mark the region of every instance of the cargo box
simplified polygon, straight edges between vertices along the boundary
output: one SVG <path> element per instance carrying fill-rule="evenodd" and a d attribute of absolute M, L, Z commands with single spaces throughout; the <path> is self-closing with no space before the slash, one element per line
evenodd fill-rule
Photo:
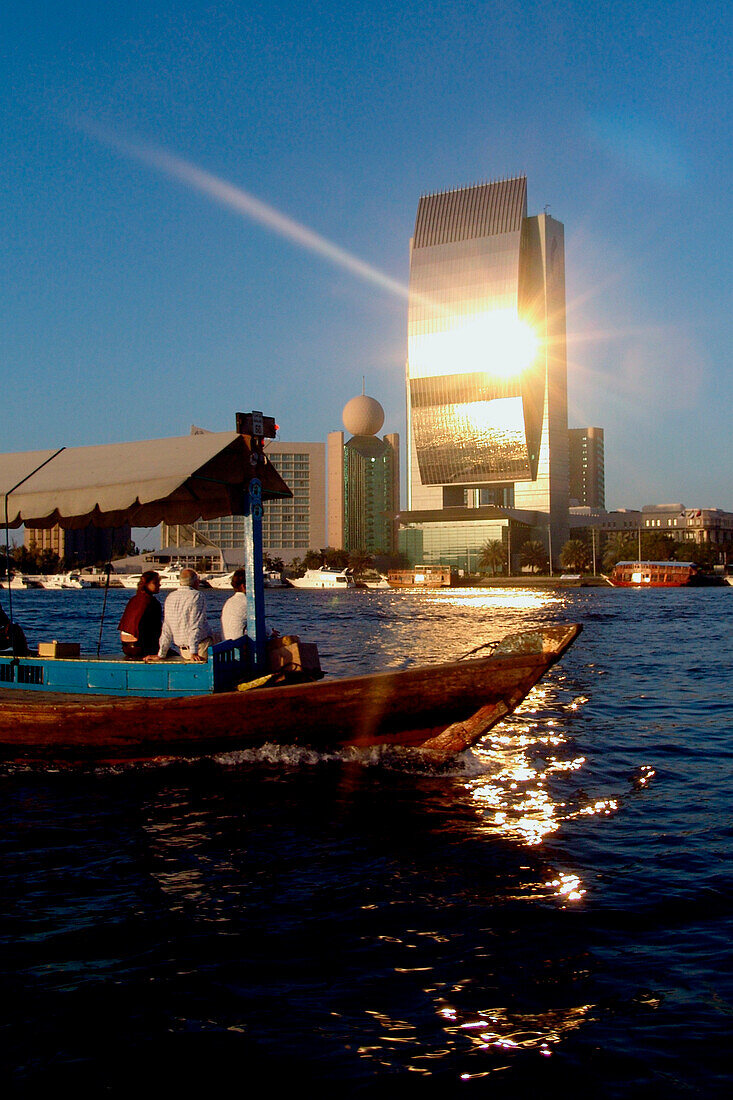
<path fill-rule="evenodd" d="M 76 658 L 80 657 L 80 643 L 60 642 L 55 640 L 51 642 L 41 642 L 38 646 L 38 656 L 46 658 Z"/>
<path fill-rule="evenodd" d="M 268 651 L 269 667 L 271 671 L 286 671 L 303 672 L 320 674 L 321 670 L 317 646 L 311 643 L 303 643 L 295 636 L 289 636 L 285 638 L 273 638 L 268 643 Z"/>

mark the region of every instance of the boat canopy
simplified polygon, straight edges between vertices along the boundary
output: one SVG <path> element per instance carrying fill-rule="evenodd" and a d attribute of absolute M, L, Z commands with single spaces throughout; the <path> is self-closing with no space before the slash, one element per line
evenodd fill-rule
<path fill-rule="evenodd" d="M 160 523 L 185 524 L 232 514 L 242 514 L 246 489 L 253 478 L 260 479 L 263 499 L 288 498 L 293 494 L 266 456 L 251 446 L 251 437 L 234 432 L 213 432 L 171 438 L 0 455 L 0 523 L 5 524 L 5 506 L 9 527 L 49 528 L 57 524 L 66 529 L 123 526 L 151 527 Z"/>

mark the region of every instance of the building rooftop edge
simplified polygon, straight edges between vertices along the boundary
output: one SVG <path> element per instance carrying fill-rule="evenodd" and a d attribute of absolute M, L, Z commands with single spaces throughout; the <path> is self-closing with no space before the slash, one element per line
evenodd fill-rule
<path fill-rule="evenodd" d="M 435 197 L 472 189 L 477 187 L 490 186 L 500 183 L 527 179 L 526 173 L 522 172 L 496 178 L 497 179 L 480 180 L 474 183 L 466 184 L 461 186 L 424 192 L 420 193 L 420 199 Z"/>

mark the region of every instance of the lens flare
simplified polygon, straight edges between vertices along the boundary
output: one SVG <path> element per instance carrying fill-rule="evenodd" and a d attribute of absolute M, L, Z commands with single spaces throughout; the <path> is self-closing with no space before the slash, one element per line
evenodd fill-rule
<path fill-rule="evenodd" d="M 495 310 L 467 319 L 446 317 L 445 327 L 439 331 L 424 333 L 409 333 L 410 377 L 422 378 L 456 374 L 485 372 L 495 377 L 506 379 L 517 377 L 532 364 L 538 353 L 540 342 L 534 330 L 512 310 Z"/>
<path fill-rule="evenodd" d="M 299 246 L 325 259 L 356 276 L 402 299 L 408 299 L 408 287 L 361 260 L 357 257 L 248 192 L 183 159 L 145 143 L 127 141 L 108 129 L 86 119 L 76 119 L 75 126 L 89 136 L 135 160 L 187 185 L 217 202 Z"/>

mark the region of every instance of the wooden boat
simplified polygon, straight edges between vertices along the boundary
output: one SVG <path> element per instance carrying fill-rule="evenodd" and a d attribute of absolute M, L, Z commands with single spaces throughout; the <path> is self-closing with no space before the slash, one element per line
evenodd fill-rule
<path fill-rule="evenodd" d="M 609 578 L 610 583 L 617 587 L 678 587 L 693 586 L 701 583 L 700 573 L 696 564 L 689 562 L 665 561 L 622 561 L 617 563 Z"/>
<path fill-rule="evenodd" d="M 500 719 L 511 712 L 579 634 L 579 625 L 545 627 L 503 640 L 489 657 L 323 682 L 261 686 L 277 659 L 268 649 L 265 619 L 262 538 L 263 501 L 293 496 L 266 456 L 264 442 L 278 431 L 274 419 L 256 411 L 236 414 L 236 432 L 0 456 L 0 495 L 4 495 L 6 538 L 8 527 L 97 526 L 187 524 L 225 514 L 244 515 L 248 637 L 215 645 L 206 664 L 176 660 L 150 663 L 80 656 L 76 642 L 45 642 L 40 657 L 0 656 L 0 759 L 59 763 L 145 760 L 216 753 L 273 743 L 313 745 L 317 748 L 394 745 L 421 750 L 442 761 L 478 740 Z M 13 623 L 11 593 L 8 618 Z"/>
<path fill-rule="evenodd" d="M 389 586 L 393 588 L 420 588 L 449 587 L 451 583 L 451 567 L 439 565 L 421 565 L 411 569 L 401 570 L 389 570 L 387 577 Z"/>
<path fill-rule="evenodd" d="M 312 746 L 320 750 L 348 747 L 398 746 L 423 752 L 431 761 L 442 762 L 478 741 L 494 725 L 511 712 L 581 632 L 578 624 L 547 626 L 506 638 L 486 657 L 339 679 L 239 691 L 231 690 L 244 658 L 236 643 L 221 643 L 205 666 L 178 661 L 149 664 L 116 660 L 16 658 L 0 657 L 0 759 L 58 764 L 99 763 L 188 757 L 257 747 L 267 743 Z"/>

